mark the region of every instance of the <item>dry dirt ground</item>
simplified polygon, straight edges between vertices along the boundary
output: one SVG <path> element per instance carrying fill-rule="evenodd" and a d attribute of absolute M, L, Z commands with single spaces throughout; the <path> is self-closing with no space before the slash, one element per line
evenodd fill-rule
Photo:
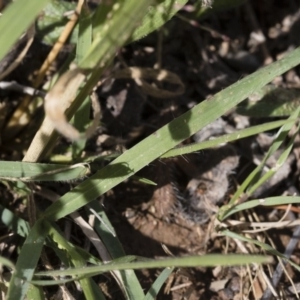
<path fill-rule="evenodd" d="M 265 65 L 280 58 L 283 54 L 300 45 L 300 3 L 296 0 L 247 1 L 235 8 L 210 14 L 198 20 L 189 12 L 193 6 L 192 2 L 159 31 L 121 50 L 113 65 L 116 70 L 124 64 L 141 67 L 161 67 L 177 74 L 185 84 L 185 93 L 181 96 L 165 99 L 153 98 L 142 93 L 132 81 L 118 79 L 97 90 L 103 113 L 101 121 L 103 125 L 98 134 L 87 143 L 86 152 L 92 154 L 129 148 L 151 133 L 198 103 Z M 108 215 L 127 254 L 152 258 L 169 255 L 178 255 L 216 253 L 241 253 L 241 248 L 234 242 L 218 236 L 215 231 L 215 213 L 220 205 L 226 202 L 238 186 L 254 167 L 255 161 L 260 160 L 273 139 L 273 132 L 247 139 L 212 150 L 207 150 L 180 158 L 156 161 L 136 175 L 155 181 L 157 186 L 150 186 L 133 179 L 125 182 L 106 194 L 101 200 Z M 255 277 L 250 280 L 249 270 L 245 267 L 229 268 L 178 269 L 169 279 L 157 299 L 272 299 L 263 296 L 267 281 Z M 284 167 L 273 181 L 261 188 L 253 197 L 299 193 L 299 168 L 298 159 L 299 151 L 296 147 Z M 185 142 L 202 141 L 253 124 L 258 124 L 266 120 L 247 118 L 231 112 Z M 29 84 L 31 73 L 49 50 L 36 39 L 22 66 L 8 77 L 22 84 Z M 284 252 L 296 231 L 297 227 L 289 229 L 272 230 L 268 232 L 278 251 Z M 273 81 L 277 86 L 300 88 L 300 70 L 299 66 Z M 2 145 L 2 159 L 17 160 L 22 159 L 22 151 L 15 151 L 18 141 L 14 139 Z M 260 222 L 280 218 L 283 214 L 281 210 L 261 209 L 255 212 Z M 147 270 L 137 272 L 145 290 L 149 288 L 160 270 Z M 110 277 L 102 277 L 109 299 L 120 299 L 121 295 Z M 288 294 L 289 280 L 284 275 L 275 289 L 280 293 Z M 300 279 L 299 274 L 287 265 L 288 273 L 296 284 Z M 300 260 L 299 246 L 294 246 L 292 258 L 297 264 Z M 64 194 L 67 187 L 61 184 L 47 186 Z M 4 99 L 17 98 L 14 93 L 0 91 Z M 290 212 L 287 218 L 297 219 L 299 211 Z M 67 142 L 62 141 L 55 151 L 59 154 Z M 11 197 L 3 186 L 2 195 Z M 248 221 L 251 215 L 238 217 Z M 164 86 L 172 91 L 174 86 Z M 21 141 L 25 148 L 28 143 Z"/>

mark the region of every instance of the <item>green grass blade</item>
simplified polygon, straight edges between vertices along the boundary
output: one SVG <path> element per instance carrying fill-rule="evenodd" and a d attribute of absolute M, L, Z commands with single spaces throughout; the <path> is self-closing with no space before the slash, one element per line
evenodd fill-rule
<path fill-rule="evenodd" d="M 112 261 L 111 263 L 105 264 L 98 266 L 90 266 L 83 268 L 78 268 L 65 270 L 49 271 L 39 272 L 35 273 L 35 276 L 72 276 L 75 278 L 78 276 L 93 276 L 105 272 L 115 270 L 137 269 L 154 268 L 177 267 L 199 267 L 230 266 L 255 263 L 269 263 L 273 260 L 270 257 L 261 255 L 246 255 L 234 254 L 230 255 L 220 254 L 212 254 L 208 255 L 183 257 L 169 258 L 151 260 L 132 262 L 116 262 Z"/>
<path fill-rule="evenodd" d="M 49 227 L 49 236 L 52 240 L 57 246 L 58 250 L 63 250 L 67 253 L 69 262 L 68 264 L 79 268 L 83 267 L 84 269 L 86 266 L 86 261 L 83 257 L 80 252 L 78 252 L 76 247 L 69 242 L 60 234 L 58 230 L 56 230 L 56 226 L 45 221 L 45 226 Z M 93 281 L 89 278 L 82 278 L 79 280 L 86 299 L 101 299 L 97 297 L 104 297 L 100 289 L 95 288 Z"/>
<path fill-rule="evenodd" d="M 300 105 L 300 90 L 298 89 L 277 87 L 274 85 L 267 85 L 260 90 L 255 93 L 251 98 L 255 97 L 255 102 L 250 100 L 245 103 L 241 103 L 237 108 L 237 113 L 257 118 L 261 117 L 288 116 L 292 114 Z"/>
<path fill-rule="evenodd" d="M 3 265 L 8 267 L 12 269 L 13 270 L 15 270 L 15 265 L 8 259 L 4 257 L 0 256 L 0 266 L 2 267 Z"/>
<path fill-rule="evenodd" d="M 242 211 L 260 206 L 269 206 L 284 205 L 288 205 L 293 203 L 298 204 L 300 203 L 300 197 L 288 196 L 280 196 L 278 197 L 272 197 L 261 199 L 251 200 L 237 205 L 227 210 L 222 216 L 222 220 L 223 220 L 236 213 L 240 211 Z"/>
<path fill-rule="evenodd" d="M 177 118 L 154 133 L 132 148 L 125 152 L 111 163 L 86 180 L 49 207 L 45 212 L 44 216 L 52 220 L 56 220 L 63 217 L 85 205 L 99 196 L 106 192 L 138 171 L 169 150 L 173 148 L 199 130 L 216 119 L 239 103 L 257 89 L 262 87 L 274 78 L 300 63 L 300 48 L 297 48 L 281 60 L 270 65 L 260 70 L 236 83 L 220 92 L 210 99 L 202 102 L 189 111 Z"/>
<path fill-rule="evenodd" d="M 75 57 L 76 64 L 79 64 L 87 52 L 90 47 L 92 43 L 92 27 L 90 15 L 88 11 L 83 7 L 79 20 L 78 25 L 79 26 L 76 47 L 76 59 Z"/>
<path fill-rule="evenodd" d="M 46 5 L 50 0 L 32 0 L 26 2 L 26 5 L 24 5 L 24 1 L 15 1 L 10 4 L 8 8 L 3 11 L 3 14 L 0 19 L 0 39 L 1 43 L 0 52 L 0 61 L 7 54 L 17 40 L 27 29 L 34 21 L 40 12 Z"/>
<path fill-rule="evenodd" d="M 173 272 L 174 268 L 165 268 L 157 278 L 150 288 L 145 297 L 144 300 L 155 300 L 162 286 L 167 279 L 171 274 Z"/>
<path fill-rule="evenodd" d="M 218 137 L 212 140 L 205 141 L 200 143 L 193 143 L 186 146 L 182 146 L 168 151 L 160 157 L 162 158 L 166 158 L 183 155 L 209 148 L 214 147 L 227 142 L 234 141 L 260 133 L 266 131 L 274 129 L 284 125 L 288 122 L 295 122 L 297 119 L 292 119 L 290 120 L 285 120 L 275 121 L 254 126 L 244 129 L 228 134 Z"/>
<path fill-rule="evenodd" d="M 39 260 L 47 231 L 43 226 L 41 222 L 38 221 L 33 227 L 30 231 L 23 245 L 16 264 L 16 270 L 13 274 L 11 278 L 9 287 L 7 295 L 7 300 L 23 299 L 27 293 L 29 286 L 29 281 L 31 280 L 38 261 Z"/>
<path fill-rule="evenodd" d="M 78 65 L 88 51 L 92 43 L 92 27 L 91 20 L 90 16 L 87 11 L 83 8 L 82 12 L 80 17 L 78 26 L 79 26 L 77 42 L 76 47 L 76 56 L 75 60 Z M 90 103 L 90 98 L 88 95 L 83 102 L 80 107 L 76 112 L 74 116 L 74 127 L 78 129 L 79 132 L 85 132 L 90 122 L 90 111 L 91 107 Z M 72 143 L 72 156 L 74 159 L 79 158 L 86 144 L 86 139 L 81 139 Z"/>
<path fill-rule="evenodd" d="M 88 175 L 90 171 L 89 165 L 85 163 L 81 163 L 73 165 L 48 164 L 34 163 L 20 162 L 4 161 L 0 161 L 0 179 L 12 180 L 33 181 L 66 181 L 79 179 L 84 177 Z"/>
<path fill-rule="evenodd" d="M 96 214 L 101 218 L 102 222 L 101 223 L 99 219 L 95 219 L 94 229 L 100 237 L 107 249 L 113 259 L 125 256 L 125 253 L 123 249 L 122 245 L 116 236 L 115 230 L 109 220 L 100 204 L 96 201 L 93 201 L 86 206 L 87 213 L 91 213 L 90 209 L 93 209 Z"/>
<path fill-rule="evenodd" d="M 0 219 L 1 223 L 5 225 L 14 232 L 18 234 L 23 237 L 25 237 L 28 235 L 30 228 L 29 224 L 23 219 L 16 215 L 8 209 L 3 207 L 4 206 L 0 205 Z"/>
<path fill-rule="evenodd" d="M 286 161 L 293 148 L 296 136 L 298 135 L 299 131 L 299 124 L 297 129 L 286 148 L 277 160 L 276 165 L 265 173 L 260 179 L 251 186 L 247 192 L 247 194 L 251 195 L 263 184 L 276 173 L 279 169 Z"/>
<path fill-rule="evenodd" d="M 249 185 L 255 185 L 261 172 L 263 168 L 265 163 L 272 154 L 281 146 L 293 125 L 294 124 L 290 122 L 286 122 L 280 129 L 277 134 L 277 136 L 269 150 L 262 161 L 260 165 L 259 165 L 251 172 L 238 189 L 233 196 L 228 204 L 224 206 L 219 210 L 218 217 L 221 220 L 223 220 L 223 213 L 229 208 L 235 204 L 238 198 L 239 198 Z M 300 106 L 290 117 L 289 120 L 297 120 L 296 118 L 299 114 L 300 110 Z M 253 190 L 249 190 L 248 195 L 250 196 Z"/>
<path fill-rule="evenodd" d="M 30 283 L 27 294 L 27 299 L 41 300 L 45 299 L 45 296 L 43 291 L 41 287 L 31 284 Z"/>
<path fill-rule="evenodd" d="M 85 208 L 88 210 L 92 209 L 101 217 L 102 223 L 97 218 L 95 221 L 94 228 L 103 242 L 112 259 L 116 259 L 125 256 L 125 253 L 123 249 L 122 245 L 115 234 L 113 227 L 102 208 L 98 201 L 93 201 Z M 128 299 L 141 299 L 145 296 L 142 288 L 133 270 L 128 270 L 124 271 L 119 271 L 119 279 L 122 284 L 124 292 Z"/>

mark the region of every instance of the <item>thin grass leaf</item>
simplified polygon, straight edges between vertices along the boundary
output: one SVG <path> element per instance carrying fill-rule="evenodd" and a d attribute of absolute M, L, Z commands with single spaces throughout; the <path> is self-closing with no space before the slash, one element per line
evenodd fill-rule
<path fill-rule="evenodd" d="M 15 233 L 23 237 L 27 236 L 30 230 L 30 226 L 26 221 L 9 210 L 0 205 L 0 221 L 11 230 Z M 96 258 L 89 253 L 82 249 L 75 246 L 68 242 L 71 247 L 75 248 L 80 255 L 84 262 L 94 264 L 99 264 L 100 260 Z M 51 233 L 54 238 L 55 235 L 55 240 L 59 240 L 57 236 L 61 236 L 63 239 L 63 234 L 61 234 L 56 224 L 51 224 L 51 228 L 56 231 Z M 57 248 L 58 242 L 54 243 L 52 239 L 47 238 L 46 243 L 49 246 L 55 251 Z M 60 255 L 67 253 L 63 250 L 61 254 L 59 251 L 56 253 L 61 260 L 62 260 L 65 265 L 68 265 L 68 259 L 64 256 Z"/>
<path fill-rule="evenodd" d="M 289 143 L 286 148 L 280 156 L 277 161 L 276 165 L 265 173 L 258 181 L 251 186 L 247 192 L 248 195 L 252 195 L 256 190 L 276 173 L 280 167 L 284 164 L 292 150 L 294 145 L 295 139 L 299 132 L 300 125 L 298 125 L 298 127 L 292 138 L 290 139 Z"/>
<path fill-rule="evenodd" d="M 138 171 L 169 150 L 173 148 L 190 136 L 225 113 L 248 96 L 257 89 L 265 85 L 275 77 L 283 73 L 299 63 L 300 59 L 300 48 L 297 48 L 283 59 L 264 68 L 247 77 L 218 93 L 212 98 L 197 105 L 191 110 L 187 112 L 163 127 L 121 155 L 115 160 L 79 185 L 50 206 L 45 212 L 44 217 L 56 220 L 63 217 L 85 205 L 89 202 L 95 199 Z"/>
<path fill-rule="evenodd" d="M 145 297 L 144 300 L 155 300 L 162 286 L 170 275 L 173 272 L 174 268 L 165 268 L 160 274 L 150 288 Z"/>
<path fill-rule="evenodd" d="M 126 255 L 123 249 L 122 245 L 116 235 L 112 225 L 106 215 L 98 201 L 92 201 L 86 208 L 87 211 L 93 211 L 100 217 L 101 222 L 97 217 L 95 221 L 94 228 L 105 245 L 107 250 L 113 259 L 117 259 Z M 141 299 L 145 296 L 142 288 L 133 270 L 127 270 L 125 271 L 120 271 L 119 274 L 120 274 L 119 279 L 123 287 L 123 290 L 128 299 Z"/>
<path fill-rule="evenodd" d="M 268 256 L 258 255 L 244 255 L 236 254 L 232 255 L 216 254 L 212 254 L 208 255 L 170 258 L 132 262 L 124 262 L 126 263 L 112 261 L 111 263 L 105 264 L 98 266 L 90 266 L 83 268 L 78 268 L 65 270 L 49 271 L 37 272 L 34 276 L 73 276 L 74 280 L 78 276 L 94 276 L 101 273 L 114 270 L 139 269 L 154 268 L 177 267 L 201 267 L 228 266 L 256 263 L 268 263 L 272 262 L 272 258 Z"/>
<path fill-rule="evenodd" d="M 40 221 L 37 221 L 30 231 L 23 245 L 18 258 L 16 265 L 16 271 L 12 275 L 7 295 L 7 300 L 23 299 L 27 293 L 29 286 L 29 281 L 32 280 L 33 274 L 41 254 L 42 249 L 47 230 Z"/>
<path fill-rule="evenodd" d="M 76 56 L 75 60 L 77 64 L 81 61 L 91 46 L 92 42 L 92 26 L 90 16 L 84 7 L 81 13 L 78 26 L 79 26 L 78 32 L 78 36 L 76 46 Z M 90 114 L 91 104 L 90 106 L 91 101 L 88 95 L 80 107 L 76 112 L 74 116 L 74 126 L 81 132 L 85 132 L 90 122 Z M 80 156 L 86 144 L 86 139 L 81 139 L 72 143 L 72 157 L 76 159 Z"/>
<path fill-rule="evenodd" d="M 14 232 L 18 234 L 23 237 L 26 237 L 30 231 L 30 227 L 28 223 L 23 219 L 16 215 L 8 209 L 3 207 L 4 206 L 0 205 L 0 219 L 1 223 L 5 225 Z"/>
<path fill-rule="evenodd" d="M 20 162 L 4 161 L 0 161 L 0 179 L 12 180 L 33 181 L 67 181 L 79 179 L 84 177 L 88 175 L 90 171 L 89 165 L 85 163 L 81 164 L 81 163 L 74 165 L 47 164 L 35 163 Z"/>
<path fill-rule="evenodd" d="M 300 271 L 300 266 L 299 266 L 295 263 L 289 259 L 281 253 L 269 245 L 265 243 L 261 242 L 258 241 L 253 239 L 247 238 L 235 233 L 228 230 L 221 231 L 224 235 L 234 239 L 237 239 L 246 242 L 254 244 L 258 246 L 262 249 L 273 255 L 274 255 L 278 256 L 286 261 L 290 264 L 298 271 Z"/>
<path fill-rule="evenodd" d="M 32 1 L 27 1 L 25 6 L 23 1 L 15 1 L 10 4 L 7 9 L 3 10 L 3 15 L 1 15 L 0 22 L 0 39 L 1 43 L 0 52 L 0 61 L 7 54 L 17 40 L 28 28 L 34 21 L 40 12 L 46 5 L 50 0 L 30 0 Z"/>
<path fill-rule="evenodd" d="M 64 239 L 57 229 L 55 224 L 52 224 L 49 231 L 49 235 L 52 239 L 47 238 L 46 243 L 49 246 L 54 250 L 57 255 L 63 262 L 65 266 L 72 266 L 71 262 L 75 262 L 73 266 L 79 266 L 81 261 L 81 265 L 85 265 L 87 262 L 95 264 L 99 264 L 100 261 L 82 249 L 76 247 L 69 242 Z M 10 211 L 0 206 L 1 216 L 1 221 L 15 232 L 22 236 L 27 237 L 29 230 L 29 226 L 27 222 L 15 215 Z M 83 284 L 83 289 L 85 290 L 85 294 L 92 294 L 97 299 L 105 299 L 104 295 L 94 281 L 88 279 L 84 279 Z M 32 295 L 36 295 L 39 291 L 34 287 L 30 284 L 27 296 L 31 299 L 37 299 L 39 298 L 29 296 Z M 88 285 L 86 284 L 86 280 L 89 280 Z M 65 251 L 66 247 L 68 251 Z M 74 253 L 79 255 L 74 255 Z M 68 249 L 66 246 L 67 243 Z"/>
<path fill-rule="evenodd" d="M 231 141 L 235 141 L 243 138 L 255 135 L 259 133 L 274 129 L 279 127 L 289 122 L 295 122 L 297 119 L 293 119 L 289 120 L 285 120 L 275 121 L 254 126 L 244 129 L 228 134 L 218 137 L 212 140 L 204 141 L 200 143 L 194 143 L 176 148 L 170 150 L 161 156 L 161 158 L 166 158 L 183 155 L 195 152 L 201 150 L 217 146 L 221 144 L 226 143 Z"/>
<path fill-rule="evenodd" d="M 229 209 L 234 206 L 238 198 L 239 198 L 249 185 L 254 185 L 265 164 L 268 159 L 281 146 L 289 132 L 293 126 L 293 123 L 287 121 L 280 129 L 277 134 L 277 136 L 269 150 L 262 161 L 248 176 L 237 190 L 233 196 L 228 204 L 221 207 L 218 213 L 218 219 L 223 221 L 223 214 Z M 300 110 L 300 106 L 290 117 L 288 120 L 297 120 L 297 115 L 298 117 Z"/>
<path fill-rule="evenodd" d="M 270 206 L 285 205 L 294 204 L 292 203 L 299 204 L 300 202 L 300 197 L 290 196 L 280 196 L 278 197 L 272 197 L 247 201 L 243 203 L 239 204 L 236 205 L 227 210 L 222 216 L 222 220 L 224 220 L 230 216 L 240 211 L 242 211 L 246 210 L 260 206 Z"/>
<path fill-rule="evenodd" d="M 59 251 L 57 252 L 65 251 L 67 254 L 67 258 L 68 262 L 67 265 L 78 267 L 86 267 L 87 260 L 85 260 L 81 253 L 77 251 L 77 248 L 65 239 L 59 232 L 54 224 L 51 224 L 45 221 L 45 225 L 49 228 L 49 236 L 56 245 Z M 97 297 L 104 297 L 100 289 L 95 287 L 92 279 L 85 277 L 79 278 L 79 282 L 84 293 L 86 299 L 101 299 Z"/>

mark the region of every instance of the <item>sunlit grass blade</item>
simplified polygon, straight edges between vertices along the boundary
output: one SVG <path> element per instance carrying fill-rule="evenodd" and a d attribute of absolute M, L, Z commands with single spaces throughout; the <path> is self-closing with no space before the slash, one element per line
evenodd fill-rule
<path fill-rule="evenodd" d="M 266 84 L 275 77 L 283 73 L 300 62 L 300 48 L 297 48 L 283 59 L 268 66 L 243 79 L 220 92 L 210 99 L 202 102 L 189 111 L 177 118 L 154 133 L 132 148 L 125 152 L 107 166 L 103 168 L 54 203 L 46 210 L 44 216 L 52 220 L 56 220 L 65 216 L 83 206 L 109 190 L 132 175 L 169 150 L 173 148 L 193 134 L 225 113 L 252 93 L 252 92 Z"/>
<path fill-rule="evenodd" d="M 265 243 L 253 239 L 247 238 L 235 233 L 228 230 L 221 231 L 224 235 L 234 239 L 237 239 L 245 242 L 254 244 L 258 246 L 262 249 L 273 255 L 278 256 L 286 261 L 290 264 L 298 271 L 300 271 L 300 266 L 299 266 L 295 263 L 286 257 L 281 253 L 269 245 Z"/>
<path fill-rule="evenodd" d="M 200 143 L 194 143 L 169 150 L 160 157 L 165 158 L 183 155 L 195 152 L 201 150 L 220 145 L 220 144 L 238 140 L 247 137 L 263 132 L 277 128 L 289 122 L 295 122 L 297 119 L 291 119 L 287 120 L 283 120 L 270 122 L 254 126 L 244 129 L 228 134 L 218 137 L 217 137 L 212 140 L 204 141 Z"/>
<path fill-rule="evenodd" d="M 162 286 L 171 274 L 173 272 L 174 268 L 165 268 L 157 278 L 150 288 L 145 297 L 144 300 L 155 300 Z"/>
<path fill-rule="evenodd" d="M 110 263 L 97 266 L 90 266 L 83 268 L 78 268 L 65 270 L 49 271 L 37 272 L 34 276 L 72 276 L 75 278 L 78 276 L 93 276 L 105 272 L 115 270 L 140 269 L 153 268 L 178 267 L 201 267 L 228 266 L 256 263 L 268 263 L 272 262 L 272 258 L 268 256 L 258 255 L 248 255 L 234 254 L 230 255 L 220 254 L 209 254 L 211 255 L 180 257 L 151 260 L 128 262 L 117 262 L 113 261 Z"/>

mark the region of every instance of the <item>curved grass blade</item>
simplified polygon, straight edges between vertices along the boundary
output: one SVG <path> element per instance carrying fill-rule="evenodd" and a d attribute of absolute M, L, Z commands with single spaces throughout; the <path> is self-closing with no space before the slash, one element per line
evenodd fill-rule
<path fill-rule="evenodd" d="M 0 267 L 2 268 L 3 265 L 9 267 L 7 268 L 11 268 L 14 272 L 15 268 L 15 265 L 8 259 L 2 256 L 0 256 Z"/>
<path fill-rule="evenodd" d="M 121 155 L 115 160 L 79 185 L 50 206 L 45 212 L 44 217 L 54 220 L 61 218 L 78 209 L 109 190 L 132 175 L 169 150 L 173 148 L 193 134 L 232 108 L 256 90 L 260 88 L 279 75 L 300 63 L 300 48 L 297 48 L 281 60 L 270 65 L 260 70 L 225 89 L 217 94 L 212 98 L 197 105 L 191 110 L 182 115 L 160 129 Z"/>

